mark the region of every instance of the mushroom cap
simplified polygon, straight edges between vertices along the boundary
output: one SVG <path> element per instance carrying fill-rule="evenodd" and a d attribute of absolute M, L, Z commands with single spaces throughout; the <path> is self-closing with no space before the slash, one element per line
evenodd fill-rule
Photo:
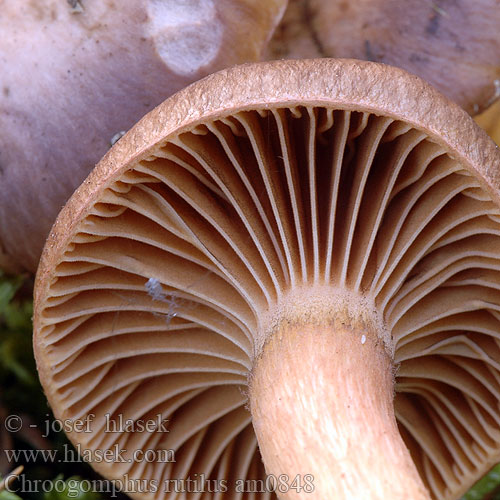
<path fill-rule="evenodd" d="M 92 433 L 69 432 L 70 439 L 84 449 L 123 448 L 130 463 L 94 462 L 93 466 L 106 477 L 142 479 L 159 482 L 196 476 L 229 481 L 264 475 L 245 397 L 251 367 L 265 340 L 267 327 L 264 323 L 296 289 L 307 292 L 307 287 L 331 287 L 332 293 L 361 298 L 378 315 L 389 333 L 397 371 L 395 382 L 395 412 L 403 438 L 432 497 L 448 500 L 459 496 L 500 459 L 500 160 L 498 148 L 464 111 L 419 78 L 396 68 L 372 62 L 322 59 L 249 64 L 221 71 L 177 93 L 142 119 L 106 155 L 62 210 L 47 240 L 36 279 L 34 323 L 35 353 L 41 380 L 56 418 L 80 420 L 93 413 Z M 169 420 L 169 433 L 103 433 L 106 417 L 148 421 L 160 416 Z M 174 450 L 176 463 L 134 461 L 136 450 Z M 151 490 L 129 494 L 135 498 L 172 498 Z"/>
<path fill-rule="evenodd" d="M 431 83 L 448 97 L 461 105 L 471 114 L 482 112 L 500 93 L 500 11 L 497 0 L 480 0 L 473 2 L 436 2 L 416 0 L 359 0 L 355 2 L 336 0 L 290 0 L 287 10 L 267 49 L 267 58 L 342 57 L 376 61 L 401 67 Z"/>
<path fill-rule="evenodd" d="M 142 116 L 170 95 L 194 81 L 210 73 L 233 64 L 258 60 L 283 12 L 286 0 L 259 1 L 243 0 L 139 0 L 89 2 L 50 0 L 20 3 L 15 0 L 3 0 L 0 21 L 0 65 L 2 69 L 0 92 L 0 239 L 0 264 L 12 270 L 22 267 L 34 272 L 49 230 L 63 205 L 109 148 L 111 140 L 121 131 L 127 130 Z"/>

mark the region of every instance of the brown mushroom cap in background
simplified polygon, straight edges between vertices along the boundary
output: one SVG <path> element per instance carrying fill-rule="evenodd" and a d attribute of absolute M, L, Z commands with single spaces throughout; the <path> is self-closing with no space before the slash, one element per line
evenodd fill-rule
<path fill-rule="evenodd" d="M 95 413 L 92 434 L 70 432 L 71 440 L 90 450 L 118 447 L 129 450 L 174 450 L 176 463 L 93 463 L 105 477 L 164 481 L 202 474 L 211 479 L 263 477 L 264 472 L 246 403 L 248 376 L 266 338 L 265 320 L 296 285 L 324 284 L 371 302 L 390 335 L 396 367 L 395 411 L 403 437 L 432 498 L 454 499 L 464 492 L 500 458 L 500 291 L 500 159 L 498 149 L 464 111 L 418 78 L 399 69 L 369 62 L 323 59 L 246 65 L 219 72 L 181 91 L 146 116 L 112 148 L 64 207 L 48 238 L 37 275 L 34 318 L 35 352 L 42 383 L 57 419 L 79 419 Z M 162 417 L 169 420 L 169 433 L 103 433 L 105 415 L 138 421 Z M 135 498 L 165 498 L 164 492 L 129 493 Z"/>
<path fill-rule="evenodd" d="M 500 146 L 500 99 L 493 104 L 485 111 L 479 115 L 475 117 L 475 121 L 485 130 L 496 143 L 496 144 Z"/>
<path fill-rule="evenodd" d="M 500 7 L 497 0 L 458 1 L 438 0 L 359 0 L 355 1 L 339 0 L 291 0 L 282 21 L 269 45 L 266 58 L 344 57 L 375 61 L 397 66 L 419 76 L 432 84 L 448 97 L 458 103 L 472 115 L 485 109 L 500 93 Z"/>
<path fill-rule="evenodd" d="M 143 115 L 168 96 L 192 82 L 218 69 L 241 62 L 258 60 L 286 5 L 286 0 L 195 0 L 180 2 L 173 0 L 81 1 L 49 0 L 33 2 L 3 0 L 0 4 L 0 189 L 0 265 L 13 271 L 25 268 L 35 272 L 46 236 L 58 213 L 69 197 L 107 150 L 116 134 L 129 128 Z"/>

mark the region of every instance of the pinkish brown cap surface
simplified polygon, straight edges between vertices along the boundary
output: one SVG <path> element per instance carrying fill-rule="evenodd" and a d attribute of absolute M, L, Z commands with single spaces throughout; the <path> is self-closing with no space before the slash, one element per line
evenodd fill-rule
<path fill-rule="evenodd" d="M 457 1 L 381 0 L 360 0 L 353 2 L 341 0 L 290 0 L 287 10 L 268 48 L 267 59 L 282 58 L 331 57 L 355 58 L 380 62 L 400 67 L 419 76 L 433 85 L 472 114 L 483 111 L 500 93 L 500 9 L 497 0 L 480 0 L 472 2 Z"/>

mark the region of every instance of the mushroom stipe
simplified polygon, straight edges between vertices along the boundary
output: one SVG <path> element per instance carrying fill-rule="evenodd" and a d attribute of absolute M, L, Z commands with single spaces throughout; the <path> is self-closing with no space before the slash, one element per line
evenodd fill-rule
<path fill-rule="evenodd" d="M 35 294 L 35 352 L 43 387 L 58 419 L 83 419 L 93 414 L 92 433 L 69 432 L 70 440 L 88 450 L 121 448 L 127 463 L 94 462 L 93 466 L 107 478 L 144 480 L 159 487 L 128 492 L 132 498 L 178 498 L 160 487 L 170 481 L 204 477 L 226 487 L 225 493 L 205 492 L 204 498 L 247 498 L 235 488 L 239 480 L 286 476 L 291 480 L 277 493 L 280 498 L 332 498 L 457 499 L 500 458 L 500 156 L 494 144 L 463 110 L 418 78 L 396 68 L 369 62 L 324 59 L 243 65 L 214 74 L 180 92 L 149 113 L 111 149 L 62 210 L 48 238 L 37 275 Z M 169 422 L 169 432 L 105 432 L 106 420 L 154 421 L 158 415 Z M 175 462 L 137 460 L 136 450 L 159 452 L 173 449 Z M 313 492 L 291 487 L 293 478 L 312 478 Z M 270 498 L 275 494 L 264 488 L 251 498 Z M 185 498 L 200 498 L 197 493 L 187 492 Z"/>

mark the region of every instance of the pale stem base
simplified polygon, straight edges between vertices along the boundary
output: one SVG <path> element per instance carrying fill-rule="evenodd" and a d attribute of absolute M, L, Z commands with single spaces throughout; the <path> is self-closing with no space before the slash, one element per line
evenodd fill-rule
<path fill-rule="evenodd" d="M 269 340 L 255 365 L 250 386 L 250 403 L 254 426 L 267 473 L 276 476 L 287 474 L 290 484 L 297 478 L 295 487 L 278 493 L 279 498 L 316 500 L 335 499 L 366 499 L 417 500 L 430 498 L 418 474 L 408 451 L 398 431 L 393 408 L 393 364 L 375 333 L 325 324 L 321 325 L 283 325 Z M 314 492 L 298 491 L 297 485 L 307 486 L 303 477 L 308 474 L 313 476 Z"/>

